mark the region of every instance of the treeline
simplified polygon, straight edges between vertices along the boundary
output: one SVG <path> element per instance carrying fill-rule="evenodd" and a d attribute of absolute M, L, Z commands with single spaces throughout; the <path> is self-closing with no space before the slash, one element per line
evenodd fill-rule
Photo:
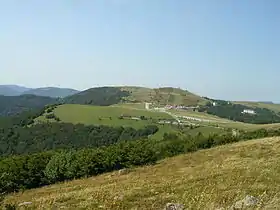
<path fill-rule="evenodd" d="M 0 95 L 0 116 L 14 116 L 26 111 L 30 111 L 36 109 L 42 109 L 45 105 L 58 103 L 59 101 L 60 100 L 54 98 L 48 97 L 31 95 L 11 96 L 4 96 Z"/>
<path fill-rule="evenodd" d="M 271 110 L 264 108 L 254 108 L 246 106 L 239 104 L 234 104 L 226 101 L 218 100 L 214 100 L 212 101 L 216 103 L 215 107 L 211 102 L 208 102 L 206 106 L 203 106 L 198 109 L 199 112 L 205 112 L 209 114 L 215 115 L 222 118 L 226 118 L 230 120 L 254 124 L 262 124 L 279 123 L 280 121 L 280 115 Z M 256 114 L 250 114 L 242 113 L 244 109 L 254 110 Z"/>
<path fill-rule="evenodd" d="M 120 127 L 98 126 L 86 126 L 82 124 L 60 123 L 44 123 L 40 124 L 36 124 L 28 127 L 19 127 L 17 126 L 5 128 L 0 128 L 0 156 L 4 156 L 22 154 L 27 154 L 51 150 L 76 148 L 97 147 L 113 144 L 123 140 L 134 140 L 144 138 L 157 132 L 158 131 L 158 127 L 154 125 L 150 125 L 138 130 L 130 127 Z"/>
<path fill-rule="evenodd" d="M 0 128 L 5 129 L 3 128 L 21 127 L 27 126 L 33 124 L 35 119 L 36 118 L 45 113 L 45 108 L 40 108 L 42 109 L 37 108 L 39 109 L 34 109 L 29 111 L 25 111 L 17 115 L 8 117 L 0 117 Z"/>
<path fill-rule="evenodd" d="M 63 99 L 64 103 L 69 104 L 87 104 L 92 105 L 107 106 L 119 103 L 123 100 L 123 98 L 128 96 L 131 94 L 127 91 L 124 91 L 117 87 L 99 87 L 97 88 L 92 88 L 87 90 L 65 98 L 66 99 Z"/>
<path fill-rule="evenodd" d="M 147 139 L 132 141 L 123 141 L 109 146 L 92 149 L 68 150 L 56 152 L 52 151 L 41 153 L 28 155 L 12 156 L 0 160 L 0 193 L 7 193 L 16 191 L 22 189 L 28 189 L 63 181 L 68 180 L 96 175 L 103 173 L 130 167 L 151 164 L 155 163 L 158 160 L 183 153 L 196 151 L 200 149 L 210 148 L 215 146 L 239 141 L 249 139 L 280 135 L 280 130 L 266 130 L 262 129 L 254 132 L 242 132 L 238 135 L 234 136 L 230 134 L 204 136 L 200 133 L 195 136 L 187 136 L 183 137 L 172 134 L 165 134 L 163 141 L 156 141 Z"/>
<path fill-rule="evenodd" d="M 18 114 L 11 116 L 4 116 L 0 117 L 0 128 L 6 128 L 21 127 L 25 127 L 33 124 L 35 119 L 45 113 L 49 113 L 53 111 L 58 105 L 61 105 L 61 103 L 53 103 L 55 104 L 46 105 L 42 107 L 37 108 L 33 108 L 33 109 L 28 111 L 24 111 Z"/>

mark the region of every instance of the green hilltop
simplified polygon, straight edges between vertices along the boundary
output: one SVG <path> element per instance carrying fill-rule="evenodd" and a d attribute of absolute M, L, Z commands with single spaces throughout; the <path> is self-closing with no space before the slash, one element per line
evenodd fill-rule
<path fill-rule="evenodd" d="M 65 98 L 65 103 L 89 104 L 94 105 L 111 105 L 121 103 L 132 103 L 147 102 L 154 103 L 158 105 L 168 104 L 187 105 L 191 105 L 195 106 L 199 104 L 208 101 L 201 97 L 184 90 L 177 88 L 165 87 L 167 88 L 154 88 L 156 89 L 141 87 L 136 87 L 123 86 L 119 87 L 103 87 L 93 88 L 83 91 L 79 93 Z"/>

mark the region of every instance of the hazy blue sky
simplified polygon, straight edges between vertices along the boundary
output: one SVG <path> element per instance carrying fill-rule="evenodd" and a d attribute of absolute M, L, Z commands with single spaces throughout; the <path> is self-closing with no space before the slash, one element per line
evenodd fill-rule
<path fill-rule="evenodd" d="M 57 86 L 84 89 L 95 86 L 112 85 L 137 85 L 154 87 L 161 86 L 172 86 L 184 88 L 199 94 L 212 97 L 236 100 L 269 100 L 280 101 L 280 0 L 274 0 L 24 0 L 0 0 L 0 84 L 18 84 L 30 87 L 49 86 Z"/>

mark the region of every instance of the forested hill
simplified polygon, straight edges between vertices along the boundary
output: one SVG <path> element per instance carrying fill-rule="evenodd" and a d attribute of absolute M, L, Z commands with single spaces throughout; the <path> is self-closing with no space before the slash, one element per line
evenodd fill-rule
<path fill-rule="evenodd" d="M 106 106 L 116 104 L 122 101 L 123 101 L 124 97 L 130 96 L 129 92 L 121 90 L 120 88 L 114 87 L 100 87 L 98 88 L 92 88 L 74 95 L 66 97 L 63 101 L 65 102 L 63 103 L 74 104 L 88 104 L 93 105 Z"/>
<path fill-rule="evenodd" d="M 183 90 L 179 88 L 166 87 L 162 88 L 157 88 L 155 89 L 142 87 L 126 86 L 122 86 L 118 87 L 102 87 L 92 88 L 81 92 L 71 96 L 65 98 L 64 101 L 66 103 L 78 104 L 82 104 L 99 105 L 104 106 L 116 104 L 122 102 L 128 102 L 132 103 L 147 102 L 153 103 L 159 105 L 173 104 L 191 106 L 196 106 L 199 104 L 206 104 L 207 100 L 186 90 Z"/>
<path fill-rule="evenodd" d="M 228 101 L 209 99 L 211 102 L 209 101 L 205 106 L 201 106 L 198 110 L 198 111 L 203 112 L 223 118 L 226 118 L 230 120 L 248 123 L 255 124 L 263 124 L 280 123 L 280 113 L 275 110 L 267 109 L 269 108 L 256 107 L 248 106 L 240 104 L 236 104 Z M 252 112 L 253 113 L 244 113 L 244 110 L 248 110 Z"/>
<path fill-rule="evenodd" d="M 58 103 L 58 99 L 47 97 L 31 95 L 11 96 L 6 96 L 0 95 L 0 116 L 9 116 L 16 115 L 25 111 L 29 111 L 34 109 L 38 109 L 42 108 L 46 105 L 57 103 Z"/>

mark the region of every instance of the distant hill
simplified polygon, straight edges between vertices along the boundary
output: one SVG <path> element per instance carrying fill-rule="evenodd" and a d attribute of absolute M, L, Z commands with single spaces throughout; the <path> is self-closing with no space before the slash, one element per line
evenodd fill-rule
<path fill-rule="evenodd" d="M 62 98 L 78 93 L 79 91 L 74 89 L 66 88 L 51 87 L 33 88 L 29 88 L 21 86 L 15 85 L 0 85 L 0 95 L 9 96 L 29 95 L 43 96 L 57 98 L 59 97 Z"/>
<path fill-rule="evenodd" d="M 31 89 L 24 92 L 21 94 L 27 94 L 32 95 L 43 96 L 57 98 L 59 97 L 62 98 L 72 95 L 73 95 L 79 92 L 80 91 L 72 89 L 66 88 L 48 87 L 43 87 L 45 88 L 41 88 Z"/>
<path fill-rule="evenodd" d="M 116 104 L 122 101 L 124 97 L 128 97 L 130 95 L 129 92 L 119 89 L 121 88 L 115 87 L 96 87 L 98 88 L 93 88 L 83 91 L 71 96 L 66 97 L 63 101 L 65 102 L 63 103 L 74 104 L 87 104 L 92 105 L 107 106 L 111 105 Z"/>
<path fill-rule="evenodd" d="M 148 102 L 161 105 L 169 104 L 186 105 L 194 106 L 200 104 L 207 102 L 207 100 L 202 98 L 201 97 L 182 89 L 176 88 L 167 87 L 154 89 L 142 87 L 133 87 L 128 86 L 124 87 L 103 87 L 93 88 L 83 91 L 79 93 L 65 98 L 64 103 L 77 104 L 105 105 L 111 105 L 119 103 L 129 103 Z"/>
<path fill-rule="evenodd" d="M 195 106 L 199 104 L 204 104 L 208 101 L 207 100 L 201 97 L 186 90 L 180 89 L 181 88 L 166 87 L 151 89 L 152 88 L 136 87 L 121 87 L 121 90 L 128 91 L 131 95 L 125 99 L 129 102 L 148 102 L 160 105 L 171 104 L 182 105 L 191 106 Z"/>
<path fill-rule="evenodd" d="M 26 91 L 30 90 L 30 88 L 22 87 L 24 86 L 12 85 L 0 85 L 0 95 L 9 96 L 17 96 L 21 94 Z"/>
<path fill-rule="evenodd" d="M 257 102 L 241 101 L 237 101 L 233 103 L 244 105 L 247 106 L 254 108 L 264 108 L 269 109 L 277 113 L 280 113 L 280 104 L 273 103 L 263 102 Z"/>
<path fill-rule="evenodd" d="M 258 103 L 271 104 L 275 104 L 271 101 L 259 101 Z"/>
<path fill-rule="evenodd" d="M 9 116 L 16 115 L 24 111 L 28 111 L 32 109 L 42 108 L 46 105 L 51 104 L 58 102 L 58 100 L 54 98 L 48 97 L 39 96 L 31 95 L 22 95 L 20 96 L 0 96 L 0 116 Z"/>

